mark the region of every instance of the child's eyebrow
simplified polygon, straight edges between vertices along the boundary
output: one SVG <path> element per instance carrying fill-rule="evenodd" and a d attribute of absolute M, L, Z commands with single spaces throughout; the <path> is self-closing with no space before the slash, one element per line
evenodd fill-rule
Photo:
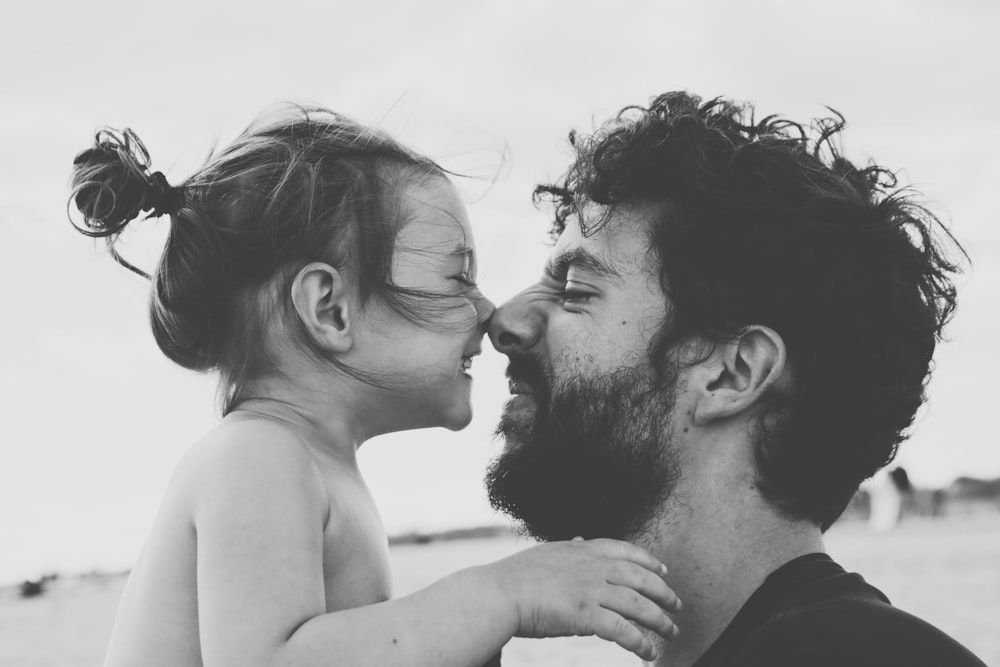
<path fill-rule="evenodd" d="M 558 280 L 564 279 L 570 268 L 576 267 L 600 277 L 611 278 L 621 278 L 620 273 L 599 257 L 581 248 L 573 248 L 551 259 L 545 266 L 545 272 L 551 277 Z"/>

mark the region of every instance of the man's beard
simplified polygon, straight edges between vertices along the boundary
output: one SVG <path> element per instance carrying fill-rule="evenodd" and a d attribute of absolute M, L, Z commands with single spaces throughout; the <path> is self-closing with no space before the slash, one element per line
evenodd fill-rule
<path fill-rule="evenodd" d="M 672 442 L 671 413 L 675 399 L 677 375 L 673 369 L 654 386 L 647 366 L 624 368 L 603 377 L 575 377 L 555 387 L 538 360 L 526 356 L 511 359 L 510 378 L 527 380 L 532 388 L 535 411 L 528 417 L 504 413 L 495 433 L 506 440 L 505 450 L 492 462 L 486 474 L 486 485 L 491 506 L 520 522 L 523 532 L 543 541 L 569 539 L 576 536 L 627 539 L 637 536 L 658 514 L 658 510 L 675 489 L 679 474 Z"/>

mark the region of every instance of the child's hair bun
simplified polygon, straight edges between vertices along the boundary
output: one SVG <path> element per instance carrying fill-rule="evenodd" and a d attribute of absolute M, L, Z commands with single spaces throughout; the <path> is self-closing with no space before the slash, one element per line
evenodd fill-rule
<path fill-rule="evenodd" d="M 182 204 L 182 191 L 169 185 L 161 172 L 149 173 L 149 153 L 132 129 L 118 130 L 106 127 L 96 134 L 94 146 L 79 153 L 73 161 L 72 190 L 71 199 L 83 217 L 82 224 L 73 222 L 79 231 L 91 237 L 109 237 L 117 234 L 142 212 L 149 212 L 148 218 L 176 212 Z"/>

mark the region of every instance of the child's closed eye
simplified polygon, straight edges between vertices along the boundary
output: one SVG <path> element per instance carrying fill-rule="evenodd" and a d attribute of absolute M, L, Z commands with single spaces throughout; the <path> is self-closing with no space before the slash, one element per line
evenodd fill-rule
<path fill-rule="evenodd" d="M 476 282 L 472 280 L 470 276 L 466 274 L 460 274 L 449 277 L 458 282 L 466 287 L 473 288 L 478 286 Z"/>

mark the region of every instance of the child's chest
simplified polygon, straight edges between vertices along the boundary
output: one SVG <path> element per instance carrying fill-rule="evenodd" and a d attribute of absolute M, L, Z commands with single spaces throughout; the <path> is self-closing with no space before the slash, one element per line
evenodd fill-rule
<path fill-rule="evenodd" d="M 388 600 L 392 595 L 392 583 L 387 540 L 379 515 L 373 503 L 354 502 L 349 513 L 341 513 L 331 524 L 324 536 L 324 580 L 328 612 L 368 605 Z"/>

